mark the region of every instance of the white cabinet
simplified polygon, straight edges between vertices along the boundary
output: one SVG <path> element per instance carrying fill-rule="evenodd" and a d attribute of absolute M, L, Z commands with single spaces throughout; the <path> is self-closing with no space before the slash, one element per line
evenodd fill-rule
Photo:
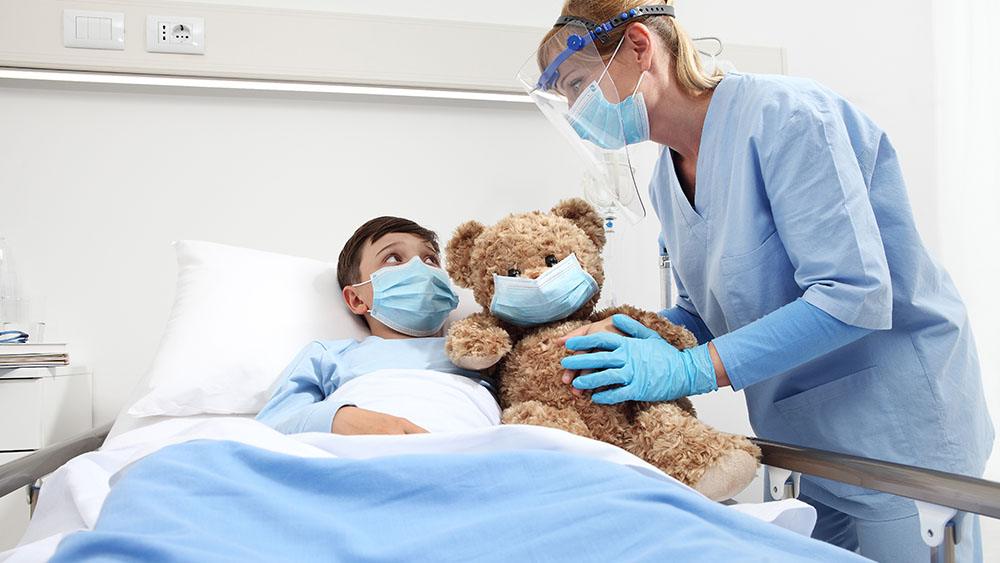
<path fill-rule="evenodd" d="M 0 371 L 0 466 L 34 451 L 92 429 L 92 399 L 91 374 L 87 369 L 74 366 L 56 368 L 26 368 Z M 0 552 L 13 547 L 23 534 L 28 522 L 29 514 L 27 491 L 23 489 L 0 498 Z"/>
<path fill-rule="evenodd" d="M 30 516 L 29 498 L 26 488 L 0 498 L 0 552 L 10 548 L 17 544 L 26 529 Z M 23 452 L 19 453 L 0 453 L 0 465 L 4 464 L 26 455 L 31 452 Z"/>
<path fill-rule="evenodd" d="M 4 380 L 0 379 L 0 438 L 0 451 L 19 451 L 40 449 L 42 441 L 41 424 L 42 412 L 42 392 L 40 379 L 20 379 Z"/>

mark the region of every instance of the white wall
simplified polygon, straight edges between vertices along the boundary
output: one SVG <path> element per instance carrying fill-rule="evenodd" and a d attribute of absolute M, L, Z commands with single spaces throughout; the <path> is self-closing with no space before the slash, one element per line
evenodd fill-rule
<path fill-rule="evenodd" d="M 1000 18 L 1000 5 L 990 0 L 973 0 L 946 4 L 934 3 L 936 124 L 937 176 L 940 234 L 943 257 L 968 307 L 978 343 L 985 388 L 995 427 L 1000 435 L 1000 351 L 994 344 L 1000 337 L 1000 294 L 996 293 L 994 281 L 1000 274 L 1000 255 L 995 249 L 997 218 L 1000 214 L 1000 136 L 997 132 L 1000 114 L 996 101 L 1000 96 L 1000 44 L 993 27 Z M 1000 560 L 1000 519 L 983 519 L 986 561 Z M 1000 482 L 1000 448 L 996 446 L 985 477 Z"/>
<path fill-rule="evenodd" d="M 409 0 L 384 0 L 377 2 L 366 0 L 198 0 L 206 4 L 239 5 L 272 8 L 311 10 L 345 13 L 350 13 L 460 21 L 482 22 L 547 27 L 556 19 L 563 3 L 561 0 L 506 0 L 500 3 L 481 1 L 443 0 L 423 0 L 416 2 Z"/>
<path fill-rule="evenodd" d="M 496 105 L 340 97 L 320 99 L 202 95 L 130 89 L 32 88 L 0 81 L 0 231 L 13 246 L 23 283 L 34 296 L 44 296 L 49 340 L 70 340 L 74 358 L 92 365 L 94 371 L 96 421 L 112 419 L 152 357 L 172 299 L 174 266 L 168 242 L 180 238 L 201 238 L 335 260 L 341 242 L 362 219 L 383 213 L 405 214 L 435 227 L 444 237 L 461 221 L 475 216 L 489 222 L 512 210 L 546 208 L 559 198 L 575 194 L 574 157 L 534 109 L 526 105 Z M 263 6 L 541 25 L 559 5 L 539 11 L 539 3 L 470 6 L 461 3 L 357 2 L 245 2 Z"/>
<path fill-rule="evenodd" d="M 70 341 L 74 357 L 94 366 L 96 415 L 99 422 L 113 417 L 152 357 L 172 299 L 174 264 L 168 243 L 173 239 L 196 238 L 333 260 L 347 236 L 362 220 L 381 214 L 401 214 L 432 226 L 445 237 L 459 222 L 474 216 L 490 222 L 513 209 L 545 208 L 576 190 L 563 172 L 576 159 L 529 105 L 454 104 L 342 98 L 318 100 L 79 90 L 14 88 L 0 86 L 0 168 L 3 172 L 0 223 L 19 261 L 22 282 L 33 292 L 48 296 L 49 339 Z"/>

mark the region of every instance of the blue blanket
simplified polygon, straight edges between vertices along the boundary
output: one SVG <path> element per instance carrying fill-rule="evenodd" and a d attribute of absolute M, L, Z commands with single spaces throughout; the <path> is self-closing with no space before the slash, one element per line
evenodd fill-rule
<path fill-rule="evenodd" d="M 730 510 L 684 488 L 611 463 L 554 452 L 534 451 L 455 455 L 415 455 L 359 460 L 293 457 L 232 442 L 200 440 L 167 447 L 127 468 L 109 493 L 94 530 L 78 532 L 64 539 L 52 561 L 446 561 L 860 561 L 855 555 Z"/>

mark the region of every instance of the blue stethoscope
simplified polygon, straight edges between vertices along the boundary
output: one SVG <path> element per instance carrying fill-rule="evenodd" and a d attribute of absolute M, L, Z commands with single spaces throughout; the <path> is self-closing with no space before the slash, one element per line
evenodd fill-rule
<path fill-rule="evenodd" d="M 0 331 L 0 343 L 26 343 L 29 335 L 23 331 L 13 330 L 7 331 Z"/>

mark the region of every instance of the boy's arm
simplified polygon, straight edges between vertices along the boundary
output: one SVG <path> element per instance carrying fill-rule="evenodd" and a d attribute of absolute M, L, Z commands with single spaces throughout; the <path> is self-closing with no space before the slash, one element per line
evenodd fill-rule
<path fill-rule="evenodd" d="M 280 384 L 265 407 L 261 410 L 255 419 L 285 434 L 308 432 L 331 432 L 332 422 L 339 408 L 345 405 L 336 401 L 324 400 L 337 388 L 337 367 L 338 353 L 319 342 L 312 342 L 303 349 L 282 374 Z"/>

